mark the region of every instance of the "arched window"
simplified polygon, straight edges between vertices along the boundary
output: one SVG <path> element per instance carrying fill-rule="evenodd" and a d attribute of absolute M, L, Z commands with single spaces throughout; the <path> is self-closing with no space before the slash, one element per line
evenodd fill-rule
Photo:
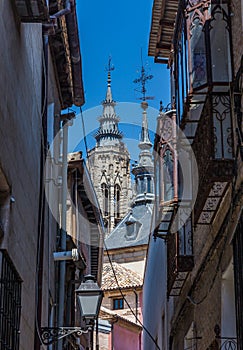
<path fill-rule="evenodd" d="M 104 216 L 108 216 L 109 210 L 109 190 L 107 184 L 103 183 L 101 184 L 102 196 L 102 204 L 103 214 Z"/>
<path fill-rule="evenodd" d="M 151 177 L 149 176 L 147 176 L 147 193 L 152 193 L 153 191 L 152 190 L 152 186 Z"/>
<path fill-rule="evenodd" d="M 121 190 L 119 185 L 117 183 L 114 188 L 114 195 L 115 211 L 115 218 L 120 218 L 120 192 Z"/>
<path fill-rule="evenodd" d="M 140 193 L 142 193 L 142 194 L 146 192 L 146 185 L 145 181 L 146 177 L 142 176 L 140 178 Z"/>
<path fill-rule="evenodd" d="M 172 153 L 170 149 L 168 148 L 167 148 L 163 156 L 163 176 L 164 194 L 163 199 L 164 201 L 168 201 L 173 200 L 174 194 L 174 184 L 173 173 L 174 171 L 173 166 L 173 162 L 174 162 Z"/>

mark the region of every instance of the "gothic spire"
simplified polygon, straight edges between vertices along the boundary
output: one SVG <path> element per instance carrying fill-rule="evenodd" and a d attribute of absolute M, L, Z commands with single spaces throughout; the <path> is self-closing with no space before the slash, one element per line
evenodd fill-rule
<path fill-rule="evenodd" d="M 103 107 L 103 112 L 101 117 L 99 117 L 100 126 L 95 136 L 98 146 L 111 145 L 118 144 L 122 138 L 122 133 L 119 131 L 118 126 L 119 118 L 116 114 L 115 109 L 116 104 L 112 97 L 111 84 L 111 73 L 114 69 L 114 67 L 111 63 L 111 57 L 109 59 L 107 70 L 108 74 L 107 84 L 106 97 L 102 103 Z"/>
<path fill-rule="evenodd" d="M 114 70 L 114 67 L 110 65 L 110 59 L 109 61 L 108 72 L 107 87 L 106 97 L 105 101 L 107 102 L 111 102 L 113 101 L 112 99 L 111 84 L 111 70 Z"/>
<path fill-rule="evenodd" d="M 147 102 L 143 101 L 141 104 L 141 106 L 143 110 L 142 130 L 141 131 L 141 139 L 139 144 L 139 148 L 142 150 L 146 149 L 149 150 L 152 146 L 152 144 L 149 137 L 148 125 L 147 116 L 147 111 L 148 106 Z"/>
<path fill-rule="evenodd" d="M 153 201 L 154 197 L 154 185 L 153 187 L 154 170 L 152 157 L 151 150 L 152 144 L 150 140 L 149 135 L 147 116 L 147 111 L 148 105 L 146 101 L 144 101 L 140 104 L 143 110 L 143 117 L 142 124 L 141 137 L 140 141 L 138 145 L 140 149 L 139 157 L 139 161 L 137 166 L 133 168 L 132 172 L 135 176 L 136 186 L 136 192 L 135 205 L 140 203 Z"/>

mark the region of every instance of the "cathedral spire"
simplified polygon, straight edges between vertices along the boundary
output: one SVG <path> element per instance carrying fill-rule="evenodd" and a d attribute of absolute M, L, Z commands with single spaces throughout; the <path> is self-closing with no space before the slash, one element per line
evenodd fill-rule
<path fill-rule="evenodd" d="M 143 111 L 142 127 L 141 134 L 141 138 L 138 146 L 140 149 L 139 157 L 139 161 L 137 166 L 133 168 L 132 172 L 135 176 L 136 188 L 136 196 L 134 205 L 138 205 L 145 202 L 153 202 L 154 198 L 154 187 L 153 183 L 154 179 L 154 169 L 151 151 L 152 144 L 150 140 L 148 127 L 147 114 L 148 103 L 144 100 L 141 104 Z"/>
<path fill-rule="evenodd" d="M 122 138 L 122 133 L 119 131 L 118 126 L 119 118 L 116 114 L 115 109 L 116 104 L 112 97 L 111 84 L 111 73 L 114 69 L 114 67 L 111 63 L 111 58 L 109 58 L 108 66 L 106 69 L 108 73 L 107 85 L 106 98 L 102 103 L 103 107 L 103 111 L 102 115 L 98 119 L 100 123 L 100 126 L 95 136 L 98 146 L 111 145 L 115 145 L 119 143 Z"/>
<path fill-rule="evenodd" d="M 111 63 L 111 57 L 109 57 L 108 65 L 106 69 L 108 73 L 107 86 L 106 98 L 105 101 L 107 102 L 111 102 L 114 100 L 112 100 L 111 83 L 111 70 L 112 72 L 115 68 Z"/>
<path fill-rule="evenodd" d="M 148 105 L 146 101 L 141 102 L 141 106 L 143 110 L 142 131 L 141 129 L 141 139 L 139 144 L 139 148 L 143 150 L 145 149 L 149 150 L 152 146 L 152 144 L 150 140 L 148 128 L 147 113 L 147 111 Z"/>
<path fill-rule="evenodd" d="M 142 52 L 141 57 L 142 64 L 140 77 L 134 80 L 134 83 L 141 85 L 140 90 L 136 90 L 142 94 L 141 101 L 142 99 L 141 107 L 143 111 L 142 125 L 140 143 L 139 141 L 138 147 L 140 148 L 139 159 L 137 166 L 133 168 L 132 172 L 135 176 L 136 188 L 136 195 L 134 205 L 139 205 L 142 203 L 152 203 L 154 199 L 154 169 L 151 151 L 152 145 L 149 135 L 147 116 L 148 103 L 145 101 L 154 97 L 146 96 L 146 87 L 147 81 L 152 79 L 154 76 L 146 74 L 142 59 Z"/>

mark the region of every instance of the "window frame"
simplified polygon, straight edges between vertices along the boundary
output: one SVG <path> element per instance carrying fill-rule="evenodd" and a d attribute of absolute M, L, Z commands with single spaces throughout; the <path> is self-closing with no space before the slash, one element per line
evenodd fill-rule
<path fill-rule="evenodd" d="M 119 310 L 124 309 L 124 299 L 122 298 L 113 298 L 112 301 L 113 310 Z M 115 304 L 117 303 L 117 308 Z"/>

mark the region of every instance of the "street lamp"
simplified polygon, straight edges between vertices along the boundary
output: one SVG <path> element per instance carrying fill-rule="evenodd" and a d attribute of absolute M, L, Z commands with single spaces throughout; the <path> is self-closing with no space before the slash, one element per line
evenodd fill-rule
<path fill-rule="evenodd" d="M 90 275 L 86 275 L 85 277 L 84 275 L 84 282 L 81 283 L 79 287 L 75 292 L 76 292 L 77 298 L 79 305 L 81 313 L 81 317 L 84 318 L 85 321 L 87 325 L 91 323 L 96 319 L 97 319 L 99 312 L 103 296 L 103 292 L 95 281 L 94 276 Z"/>
<path fill-rule="evenodd" d="M 94 276 L 90 275 L 86 275 L 83 282 L 82 282 L 77 290 L 75 290 L 78 302 L 80 308 L 81 316 L 85 321 L 87 327 L 83 328 L 79 327 L 41 327 L 41 339 L 44 345 L 49 345 L 59 340 L 72 334 L 79 336 L 92 330 L 93 322 L 98 316 L 103 296 L 103 292 L 95 281 Z"/>

